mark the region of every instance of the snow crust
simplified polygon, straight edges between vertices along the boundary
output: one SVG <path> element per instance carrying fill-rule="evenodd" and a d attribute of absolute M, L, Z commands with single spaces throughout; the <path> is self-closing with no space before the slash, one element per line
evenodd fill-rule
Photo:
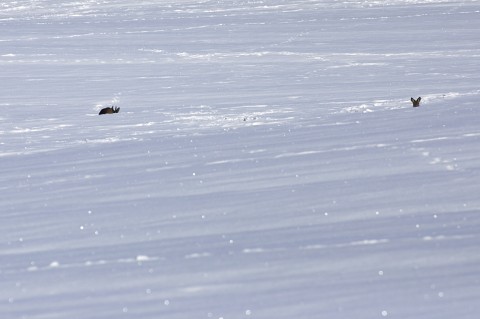
<path fill-rule="evenodd" d="M 63 1 L 42 0 L 36 1 L 5 1 L 0 4 L 0 304 L 0 319 L 200 318 L 330 318 L 475 319 L 480 311 L 479 240 L 480 218 L 480 37 L 480 4 L 476 1 L 421 0 L 357 1 L 278 0 L 234 1 L 185 0 L 179 1 Z M 119 114 L 98 116 L 99 109 L 113 105 L 122 108 Z M 423 97 L 420 108 L 412 108 L 409 97 Z"/>

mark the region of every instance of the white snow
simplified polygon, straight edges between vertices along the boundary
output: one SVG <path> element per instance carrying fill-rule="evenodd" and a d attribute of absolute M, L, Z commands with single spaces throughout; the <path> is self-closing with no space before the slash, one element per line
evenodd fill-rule
<path fill-rule="evenodd" d="M 90 0 L 72 1 L 16 1 L 2 1 L 0 8 L 0 319 L 200 318 L 327 318 L 476 319 L 480 310 L 480 235 L 480 86 L 480 5 L 479 1 L 419 0 L 362 1 L 278 0 L 234 1 L 187 0 L 165 1 Z M 113 105 L 122 108 L 118 114 L 98 116 L 99 109 Z M 409 98 L 422 96 L 421 107 L 413 108 Z"/>

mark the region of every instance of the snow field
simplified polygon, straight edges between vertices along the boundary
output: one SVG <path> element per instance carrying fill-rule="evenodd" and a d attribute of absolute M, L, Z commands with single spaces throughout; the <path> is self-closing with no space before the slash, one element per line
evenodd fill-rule
<path fill-rule="evenodd" d="M 2 68 L 0 94 L 0 215 L 0 318 L 340 318 L 476 318 L 478 290 L 479 168 L 478 89 L 478 34 L 480 8 L 476 1 L 210 1 L 142 2 L 119 1 L 11 1 L 0 5 L 0 64 Z M 122 108 L 119 114 L 98 116 L 100 108 L 114 104 Z M 411 108 L 410 97 L 423 96 L 420 108 Z"/>

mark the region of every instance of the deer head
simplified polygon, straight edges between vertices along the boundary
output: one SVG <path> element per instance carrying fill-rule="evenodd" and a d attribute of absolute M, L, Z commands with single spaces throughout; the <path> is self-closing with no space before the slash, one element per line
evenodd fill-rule
<path fill-rule="evenodd" d="M 419 97 L 415 100 L 412 96 L 411 101 L 413 105 L 413 107 L 419 107 L 420 105 L 421 97 Z"/>
<path fill-rule="evenodd" d="M 117 107 L 112 106 L 112 107 L 103 108 L 99 113 L 99 115 L 106 114 L 110 114 L 117 113 L 121 110 L 119 109 L 121 108 Z"/>

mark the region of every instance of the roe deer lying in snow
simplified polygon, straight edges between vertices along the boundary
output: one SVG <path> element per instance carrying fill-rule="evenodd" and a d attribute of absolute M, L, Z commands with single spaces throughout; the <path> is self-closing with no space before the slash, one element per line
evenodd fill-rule
<path fill-rule="evenodd" d="M 121 108 L 117 107 L 112 106 L 112 107 L 103 108 L 99 113 L 99 115 L 106 114 L 110 114 L 117 113 L 121 110 L 119 109 Z"/>
<path fill-rule="evenodd" d="M 412 96 L 411 101 L 413 105 L 413 107 L 419 107 L 420 105 L 421 97 L 419 97 L 415 100 Z"/>

